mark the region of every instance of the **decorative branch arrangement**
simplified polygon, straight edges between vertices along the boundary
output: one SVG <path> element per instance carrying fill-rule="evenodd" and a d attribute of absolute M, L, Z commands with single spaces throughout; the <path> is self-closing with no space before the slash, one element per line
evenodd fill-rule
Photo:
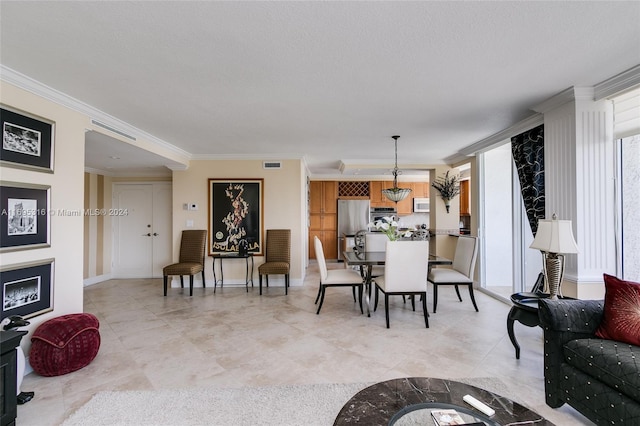
<path fill-rule="evenodd" d="M 459 177 L 456 175 L 449 175 L 450 171 L 447 171 L 445 175 L 437 178 L 432 184 L 432 187 L 439 191 L 440 195 L 445 203 L 447 213 L 449 213 L 450 207 L 450 200 L 452 199 L 460 193 Z"/>

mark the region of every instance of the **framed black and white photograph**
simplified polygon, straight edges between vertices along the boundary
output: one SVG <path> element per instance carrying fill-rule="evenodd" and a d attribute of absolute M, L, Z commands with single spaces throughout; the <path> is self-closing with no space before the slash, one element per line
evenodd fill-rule
<path fill-rule="evenodd" d="M 0 111 L 0 116 L 3 136 L 0 154 L 0 165 L 53 173 L 54 122 L 2 105 Z"/>
<path fill-rule="evenodd" d="M 47 247 L 50 246 L 50 186 L 42 185 L 0 181 L 0 252 Z"/>
<path fill-rule="evenodd" d="M 248 252 L 258 256 L 262 254 L 263 243 L 262 239 L 263 227 L 263 179 L 209 179 L 208 229 L 209 233 L 209 255 L 223 253 L 238 252 L 240 241 L 245 240 L 248 245 Z"/>
<path fill-rule="evenodd" d="M 26 319 L 53 310 L 53 276 L 54 258 L 39 261 L 3 266 L 0 270 L 0 282 L 2 290 L 2 308 L 1 319 L 14 315 L 18 315 Z"/>

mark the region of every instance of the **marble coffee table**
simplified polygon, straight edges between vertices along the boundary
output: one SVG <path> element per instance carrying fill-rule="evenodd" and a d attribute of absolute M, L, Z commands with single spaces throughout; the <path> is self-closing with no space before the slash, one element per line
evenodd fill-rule
<path fill-rule="evenodd" d="M 420 415 L 429 421 L 420 424 L 431 424 L 429 414 L 432 409 L 453 408 L 464 414 L 465 421 L 483 422 L 489 426 L 504 426 L 512 424 L 553 425 L 552 423 L 525 407 L 509 399 L 477 387 L 456 381 L 422 377 L 394 379 L 378 383 L 363 389 L 346 402 L 336 418 L 334 426 L 359 424 L 366 425 L 392 425 L 411 424 L 407 419 L 411 416 Z M 468 394 L 483 402 L 496 411 L 493 416 L 488 417 L 462 400 Z"/>

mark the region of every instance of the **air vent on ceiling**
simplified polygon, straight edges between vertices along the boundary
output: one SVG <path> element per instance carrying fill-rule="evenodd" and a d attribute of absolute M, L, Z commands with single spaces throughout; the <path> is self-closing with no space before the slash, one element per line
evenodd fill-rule
<path fill-rule="evenodd" d="M 264 161 L 263 164 L 263 168 L 266 169 L 281 169 L 282 167 L 281 162 L 279 161 Z"/>
<path fill-rule="evenodd" d="M 110 126 L 100 122 L 94 119 L 90 121 L 95 125 L 103 128 L 115 133 L 132 140 L 135 141 L 136 139 L 135 137 L 116 129 Z"/>

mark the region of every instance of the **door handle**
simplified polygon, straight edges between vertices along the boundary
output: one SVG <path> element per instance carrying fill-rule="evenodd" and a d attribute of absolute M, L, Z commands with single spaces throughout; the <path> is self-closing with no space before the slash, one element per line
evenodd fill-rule
<path fill-rule="evenodd" d="M 142 234 L 142 236 L 146 236 L 150 237 L 151 235 L 151 233 L 146 233 L 148 234 Z"/>

